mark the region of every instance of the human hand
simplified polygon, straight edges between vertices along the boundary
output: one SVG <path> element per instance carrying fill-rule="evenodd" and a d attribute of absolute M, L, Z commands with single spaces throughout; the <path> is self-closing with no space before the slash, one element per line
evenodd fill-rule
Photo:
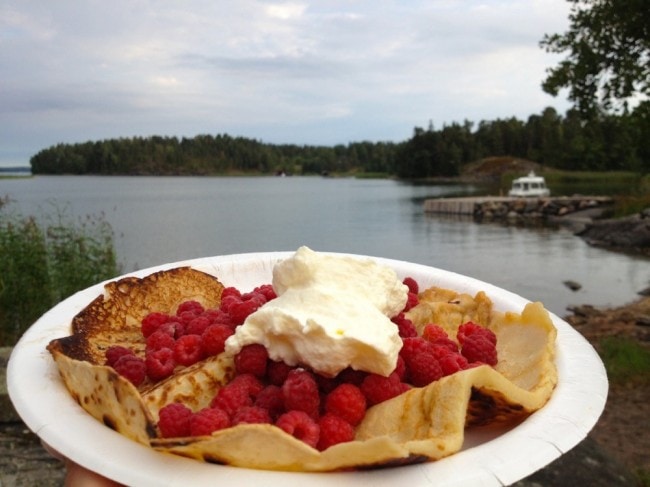
<path fill-rule="evenodd" d="M 65 460 L 66 470 L 65 487 L 118 487 L 120 484 L 104 477 L 81 466 L 67 459 Z"/>
<path fill-rule="evenodd" d="M 85 468 L 62 455 L 44 442 L 42 442 L 44 449 L 51 455 L 64 463 L 66 472 L 64 487 L 118 487 L 122 485 Z"/>

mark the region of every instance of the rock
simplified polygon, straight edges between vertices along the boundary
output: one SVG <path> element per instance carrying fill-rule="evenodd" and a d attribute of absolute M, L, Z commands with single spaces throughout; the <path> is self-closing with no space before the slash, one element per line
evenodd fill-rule
<path fill-rule="evenodd" d="M 635 323 L 638 326 L 650 327 L 650 316 L 640 316 L 636 318 Z"/>
<path fill-rule="evenodd" d="M 567 307 L 567 310 L 575 315 L 580 316 L 589 316 L 598 313 L 598 310 L 591 305 L 573 305 Z"/>
<path fill-rule="evenodd" d="M 7 486 L 26 487 L 31 486 L 56 487 L 64 485 L 65 472 L 63 463 L 51 456 L 42 446 L 37 436 L 32 433 L 20 422 L 1 422 L 0 427 L 0 486 Z"/>
<path fill-rule="evenodd" d="M 567 287 L 573 291 L 577 291 L 577 290 L 581 289 L 582 285 L 579 283 L 575 281 L 571 280 L 562 281 L 564 282 L 562 283 Z"/>
<path fill-rule="evenodd" d="M 583 230 L 577 234 L 592 245 L 612 248 L 627 249 L 631 250 L 636 249 L 643 251 L 650 252 L 650 218 L 642 218 L 641 214 L 637 214 L 632 216 L 623 218 L 598 220 L 594 221 Z"/>

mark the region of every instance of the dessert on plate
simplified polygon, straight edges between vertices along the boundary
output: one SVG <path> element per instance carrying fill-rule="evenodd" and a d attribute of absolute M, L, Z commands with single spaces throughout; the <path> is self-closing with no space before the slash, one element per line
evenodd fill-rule
<path fill-rule="evenodd" d="M 83 409 L 106 425 L 131 439 L 160 451 L 205 461 L 248 468 L 309 472 L 361 469 L 438 460 L 461 450 L 466 429 L 517 423 L 545 405 L 556 386 L 555 346 L 556 330 L 541 303 L 528 303 L 522 310 L 496 311 L 485 292 L 472 295 L 433 286 L 422 290 L 412 276 L 397 276 L 394 270 L 369 258 L 320 253 L 303 246 L 290 257 L 275 264 L 271 283 L 261 283 L 251 290 L 225 286 L 218 277 L 189 266 L 160 271 L 142 278 L 126 277 L 107 284 L 104 292 L 73 317 L 70 335 L 52 340 L 48 346 L 67 389 Z"/>

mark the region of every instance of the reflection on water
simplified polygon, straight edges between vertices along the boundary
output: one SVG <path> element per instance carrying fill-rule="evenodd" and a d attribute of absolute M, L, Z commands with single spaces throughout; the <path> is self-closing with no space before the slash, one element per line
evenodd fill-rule
<path fill-rule="evenodd" d="M 75 215 L 104 214 L 115 231 L 118 257 L 125 271 L 191 258 L 244 252 L 294 250 L 302 244 L 318 250 L 357 253 L 418 262 L 472 276 L 505 288 L 530 299 L 543 301 L 550 310 L 562 315 L 568 305 L 586 303 L 598 305 L 622 304 L 635 298 L 635 293 L 649 285 L 650 259 L 628 256 L 590 247 L 581 239 L 562 229 L 509 227 L 498 224 L 476 224 L 470 218 L 426 215 L 421 208 L 425 198 L 472 193 L 478 188 L 459 185 L 414 185 L 386 180 L 365 180 L 311 177 L 265 178 L 119 177 L 64 176 L 0 181 L 0 195 L 9 195 L 18 202 L 22 214 L 32 214 L 48 207 L 48 201 L 56 201 L 60 207 L 66 204 Z M 580 291 L 572 292 L 561 283 L 570 279 L 582 284 Z"/>

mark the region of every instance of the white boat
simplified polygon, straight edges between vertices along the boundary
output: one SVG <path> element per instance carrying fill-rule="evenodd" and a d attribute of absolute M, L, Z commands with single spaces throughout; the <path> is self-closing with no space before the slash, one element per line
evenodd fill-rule
<path fill-rule="evenodd" d="M 550 191 L 546 185 L 544 177 L 535 175 L 534 171 L 532 171 L 527 175 L 513 180 L 511 188 L 508 193 L 509 196 L 518 197 L 545 197 L 550 195 Z"/>

